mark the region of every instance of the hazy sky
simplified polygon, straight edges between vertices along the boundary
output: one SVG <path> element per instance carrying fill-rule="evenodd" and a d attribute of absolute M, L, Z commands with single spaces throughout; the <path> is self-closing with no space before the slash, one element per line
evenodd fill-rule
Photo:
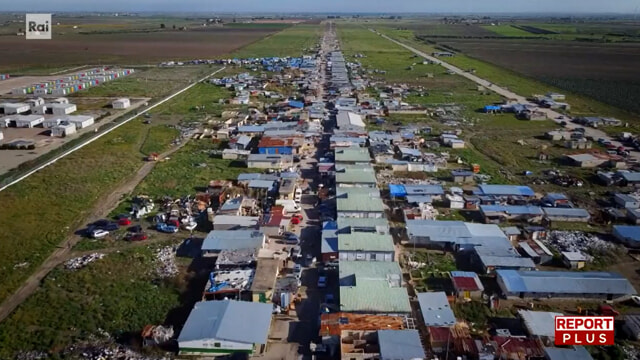
<path fill-rule="evenodd" d="M 495 12 L 534 12 L 591 13 L 598 12 L 635 13 L 640 5 L 640 0 L 45 0 L 0 0 L 0 11 L 144 11 L 215 12 L 405 12 L 453 12 L 472 13 Z"/>

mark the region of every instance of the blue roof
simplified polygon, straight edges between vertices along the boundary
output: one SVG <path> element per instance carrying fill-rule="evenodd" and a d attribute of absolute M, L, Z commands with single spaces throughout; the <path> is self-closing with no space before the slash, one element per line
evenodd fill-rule
<path fill-rule="evenodd" d="M 545 199 L 554 201 L 561 200 L 567 200 L 568 198 L 565 194 L 559 193 L 549 193 L 543 198 Z"/>
<path fill-rule="evenodd" d="M 640 172 L 622 172 L 620 173 L 623 179 L 630 182 L 640 182 Z"/>
<path fill-rule="evenodd" d="M 294 108 L 304 108 L 304 103 L 300 101 L 296 101 L 292 100 L 288 102 L 288 105 Z"/>
<path fill-rule="evenodd" d="M 403 360 L 424 359 L 426 356 L 417 330 L 378 330 L 378 341 L 380 349 L 380 360 Z"/>
<path fill-rule="evenodd" d="M 405 190 L 408 195 L 444 195 L 444 190 L 441 185 L 404 185 Z"/>
<path fill-rule="evenodd" d="M 405 197 L 407 194 L 404 185 L 390 184 L 389 183 L 389 187 L 390 195 L 394 197 Z"/>
<path fill-rule="evenodd" d="M 254 125 L 244 125 L 246 126 L 242 126 L 238 127 L 238 132 L 264 132 L 265 129 L 264 126 Z"/>
<path fill-rule="evenodd" d="M 535 192 L 531 188 L 527 186 L 511 185 L 479 185 L 479 188 L 482 194 L 489 195 L 499 195 L 506 196 L 510 195 L 519 196 L 534 196 Z"/>
<path fill-rule="evenodd" d="M 249 188 L 261 188 L 270 190 L 273 189 L 275 182 L 270 180 L 250 180 L 249 184 L 248 185 Z"/>
<path fill-rule="evenodd" d="M 621 237 L 628 241 L 640 242 L 640 226 L 622 225 L 613 225 L 613 232 L 619 237 Z"/>
<path fill-rule="evenodd" d="M 484 107 L 485 111 L 490 110 L 500 110 L 501 108 L 501 106 L 495 105 L 488 105 Z"/>
<path fill-rule="evenodd" d="M 543 215 L 542 209 L 536 206 L 504 205 L 480 205 L 481 212 L 503 212 L 507 214 L 518 215 Z"/>
<path fill-rule="evenodd" d="M 509 293 L 518 293 L 522 292 L 531 293 L 588 294 L 602 294 L 631 295 L 636 294 L 636 291 L 627 279 L 620 274 L 609 272 L 581 272 L 559 271 L 527 271 L 505 270 L 496 270 L 497 276 L 502 279 L 505 286 L 505 290 Z"/>
<path fill-rule="evenodd" d="M 452 176 L 472 176 L 475 174 L 471 171 L 465 170 L 452 170 L 451 172 Z"/>

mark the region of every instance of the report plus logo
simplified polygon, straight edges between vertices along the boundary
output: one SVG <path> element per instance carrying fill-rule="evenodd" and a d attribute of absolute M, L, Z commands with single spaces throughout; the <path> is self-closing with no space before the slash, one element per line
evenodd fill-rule
<path fill-rule="evenodd" d="M 555 316 L 555 345 L 614 345 L 614 317 L 610 316 Z"/>
<path fill-rule="evenodd" d="M 25 34 L 27 40 L 49 40 L 52 38 L 51 33 L 51 14 L 26 14 L 26 21 L 25 19 L 26 30 Z"/>

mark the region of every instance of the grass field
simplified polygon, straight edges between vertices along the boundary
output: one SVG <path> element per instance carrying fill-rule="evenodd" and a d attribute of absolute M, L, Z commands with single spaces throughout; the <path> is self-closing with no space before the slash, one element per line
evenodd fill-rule
<path fill-rule="evenodd" d="M 120 97 L 124 96 L 133 97 L 150 97 L 154 98 L 158 97 L 165 96 L 178 89 L 186 86 L 189 82 L 195 78 L 200 78 L 216 70 L 207 66 L 183 66 L 185 67 L 167 68 L 158 67 L 148 68 L 138 68 L 132 75 L 112 81 L 73 94 L 71 97 Z"/>
<path fill-rule="evenodd" d="M 59 266 L 44 280 L 40 289 L 24 303 L 8 318 L 0 324 L 0 358 L 6 359 L 15 358 L 16 352 L 32 350 L 57 352 L 69 345 L 84 340 L 96 334 L 101 329 L 111 334 L 126 336 L 130 332 L 135 335 L 147 324 L 162 324 L 170 311 L 180 305 L 180 291 L 184 291 L 185 283 L 183 277 L 157 281 L 154 272 L 156 265 L 154 253 L 155 246 L 123 250 L 110 254 L 80 270 L 71 271 Z"/>
<path fill-rule="evenodd" d="M 507 37 L 528 37 L 537 36 L 526 31 L 516 28 L 511 25 L 483 25 L 482 28 L 489 31 L 494 32 L 495 34 Z"/>
<path fill-rule="evenodd" d="M 139 151 L 143 154 L 148 155 L 152 153 L 161 153 L 165 151 L 169 148 L 169 144 L 179 135 L 179 131 L 174 128 L 170 128 L 166 126 L 158 125 L 150 128 L 144 141 Z"/>
<path fill-rule="evenodd" d="M 252 170 L 234 163 L 230 160 L 210 157 L 209 152 L 215 147 L 207 140 L 193 140 L 172 155 L 171 159 L 158 164 L 136 189 L 133 193 L 147 195 L 156 198 L 164 196 L 181 196 L 192 194 L 205 188 L 211 180 L 222 179 L 235 180 L 238 174 Z"/>
<path fill-rule="evenodd" d="M 559 92 L 567 95 L 567 100 L 572 106 L 571 113 L 575 115 L 592 115 L 611 116 L 633 123 L 637 122 L 637 116 L 629 111 L 609 105 L 584 95 L 562 89 L 502 67 L 458 53 L 455 57 L 449 58 L 446 61 L 463 69 L 475 69 L 477 75 L 503 87 L 507 88 L 523 96 L 529 96 L 533 94 L 543 94 L 549 92 Z M 417 40 L 411 31 L 402 31 L 381 27 L 377 30 L 426 52 L 432 52 L 435 48 L 433 44 L 429 44 Z M 606 95 L 606 92 L 601 91 L 601 95 Z"/>
<path fill-rule="evenodd" d="M 253 43 L 238 50 L 233 52 L 232 55 L 237 58 L 260 57 L 274 57 L 299 56 L 305 53 L 305 49 L 311 49 L 317 45 L 321 34 L 321 27 L 316 24 L 297 24 L 264 39 Z"/>

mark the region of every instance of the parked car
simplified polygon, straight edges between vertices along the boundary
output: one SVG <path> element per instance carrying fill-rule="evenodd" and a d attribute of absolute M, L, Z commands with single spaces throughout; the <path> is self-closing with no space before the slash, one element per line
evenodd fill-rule
<path fill-rule="evenodd" d="M 109 232 L 105 230 L 101 229 L 97 229 L 92 231 L 91 236 L 92 238 L 97 239 L 103 238 L 109 235 Z"/>
<path fill-rule="evenodd" d="M 131 241 L 143 241 L 148 239 L 148 235 L 144 233 L 129 233 L 125 238 L 126 240 Z"/>
<path fill-rule="evenodd" d="M 101 226 L 100 228 L 107 231 L 114 231 L 119 229 L 119 225 L 116 223 L 110 222 L 110 223 L 104 226 Z"/>
<path fill-rule="evenodd" d="M 333 304 L 335 303 L 335 299 L 333 294 L 329 293 L 325 295 L 324 303 L 325 302 L 327 304 Z"/>
<path fill-rule="evenodd" d="M 294 259 L 298 259 L 302 257 L 302 251 L 300 246 L 296 245 L 290 249 L 290 257 Z"/>
<path fill-rule="evenodd" d="M 170 225 L 163 223 L 158 223 L 156 227 L 157 230 L 161 232 L 168 233 L 174 233 L 178 232 L 178 227 L 171 225 Z"/>
<path fill-rule="evenodd" d="M 294 214 L 291 219 L 291 223 L 294 225 L 297 225 L 301 223 L 303 219 L 302 215 L 298 214 Z"/>
<path fill-rule="evenodd" d="M 121 217 L 118 221 L 118 225 L 121 226 L 127 226 L 131 224 L 131 220 L 127 217 Z"/>
<path fill-rule="evenodd" d="M 287 244 L 299 245 L 300 244 L 300 240 L 298 236 L 296 234 L 289 232 L 285 232 L 283 235 L 283 241 Z"/>

